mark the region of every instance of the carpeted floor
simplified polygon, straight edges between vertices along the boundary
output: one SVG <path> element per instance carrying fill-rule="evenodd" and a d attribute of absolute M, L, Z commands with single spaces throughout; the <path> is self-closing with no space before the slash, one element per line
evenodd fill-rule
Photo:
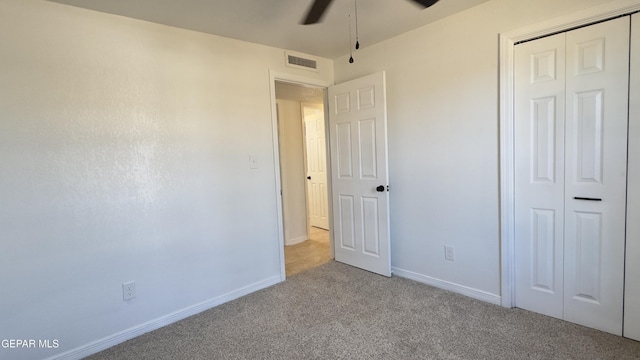
<path fill-rule="evenodd" d="M 292 276 L 285 282 L 225 304 L 124 343 L 91 357 L 95 360 L 102 359 L 640 359 L 640 343 L 552 318 L 518 309 L 506 309 L 398 277 L 386 278 L 332 261 L 308 271 Z"/>

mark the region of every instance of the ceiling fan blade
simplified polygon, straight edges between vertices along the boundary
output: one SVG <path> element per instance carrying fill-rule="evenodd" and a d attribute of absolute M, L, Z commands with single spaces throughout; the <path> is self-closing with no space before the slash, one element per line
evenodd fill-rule
<path fill-rule="evenodd" d="M 313 24 L 318 23 L 324 14 L 326 10 L 332 1 L 333 0 L 315 0 L 311 7 L 310 7 L 308 12 L 303 22 L 304 25 Z"/>
<path fill-rule="evenodd" d="M 428 8 L 440 0 L 412 0 L 416 3 L 420 5 L 425 8 Z"/>

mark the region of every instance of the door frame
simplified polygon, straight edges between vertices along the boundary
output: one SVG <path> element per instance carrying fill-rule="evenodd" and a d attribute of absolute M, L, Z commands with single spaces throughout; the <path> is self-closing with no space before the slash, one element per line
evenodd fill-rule
<path fill-rule="evenodd" d="M 515 306 L 515 191 L 514 181 L 515 177 L 514 168 L 515 164 L 514 147 L 515 143 L 514 132 L 514 90 L 514 47 L 516 43 L 561 32 L 640 11 L 640 0 L 616 0 L 609 3 L 594 7 L 539 23 L 520 28 L 499 34 L 499 138 L 500 174 L 500 234 L 501 268 L 501 306 L 510 308 Z"/>
<path fill-rule="evenodd" d="M 282 197 L 281 198 L 282 190 L 280 168 L 281 170 L 279 144 L 278 119 L 276 100 L 275 82 L 278 81 L 305 86 L 311 86 L 322 88 L 324 93 L 325 123 L 325 139 L 329 139 L 327 118 L 329 113 L 328 111 L 327 90 L 334 83 L 326 81 L 278 71 L 269 70 L 272 130 L 275 184 L 276 209 L 278 236 L 278 242 L 280 262 L 280 275 L 281 281 L 286 281 L 286 276 L 284 250 L 284 231 Z M 334 259 L 334 244 L 332 226 L 332 201 L 331 186 L 330 151 L 328 147 L 326 149 L 327 173 L 329 230 L 330 248 L 330 258 Z"/>

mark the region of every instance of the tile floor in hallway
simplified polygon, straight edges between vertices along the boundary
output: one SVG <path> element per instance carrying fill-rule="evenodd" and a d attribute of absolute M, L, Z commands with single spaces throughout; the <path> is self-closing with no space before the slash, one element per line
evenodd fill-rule
<path fill-rule="evenodd" d="M 315 227 L 311 227 L 309 239 L 301 243 L 289 246 L 285 246 L 285 262 L 286 276 L 288 277 L 292 275 L 320 265 L 330 261 L 329 231 Z"/>

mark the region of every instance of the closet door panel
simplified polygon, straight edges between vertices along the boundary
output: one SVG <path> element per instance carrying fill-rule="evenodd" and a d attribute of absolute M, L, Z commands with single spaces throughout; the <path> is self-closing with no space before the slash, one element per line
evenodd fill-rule
<path fill-rule="evenodd" d="M 516 303 L 518 307 L 559 318 L 563 317 L 563 264 L 564 162 L 565 54 L 565 34 L 560 34 L 517 45 L 515 49 L 515 87 L 516 91 L 515 118 L 515 152 L 516 162 L 515 181 L 516 203 L 515 209 Z"/>
<path fill-rule="evenodd" d="M 566 65 L 565 187 L 564 280 L 564 319 L 615 334 L 622 335 L 624 270 L 627 149 L 627 135 L 629 60 L 629 16 L 566 32 Z"/>

